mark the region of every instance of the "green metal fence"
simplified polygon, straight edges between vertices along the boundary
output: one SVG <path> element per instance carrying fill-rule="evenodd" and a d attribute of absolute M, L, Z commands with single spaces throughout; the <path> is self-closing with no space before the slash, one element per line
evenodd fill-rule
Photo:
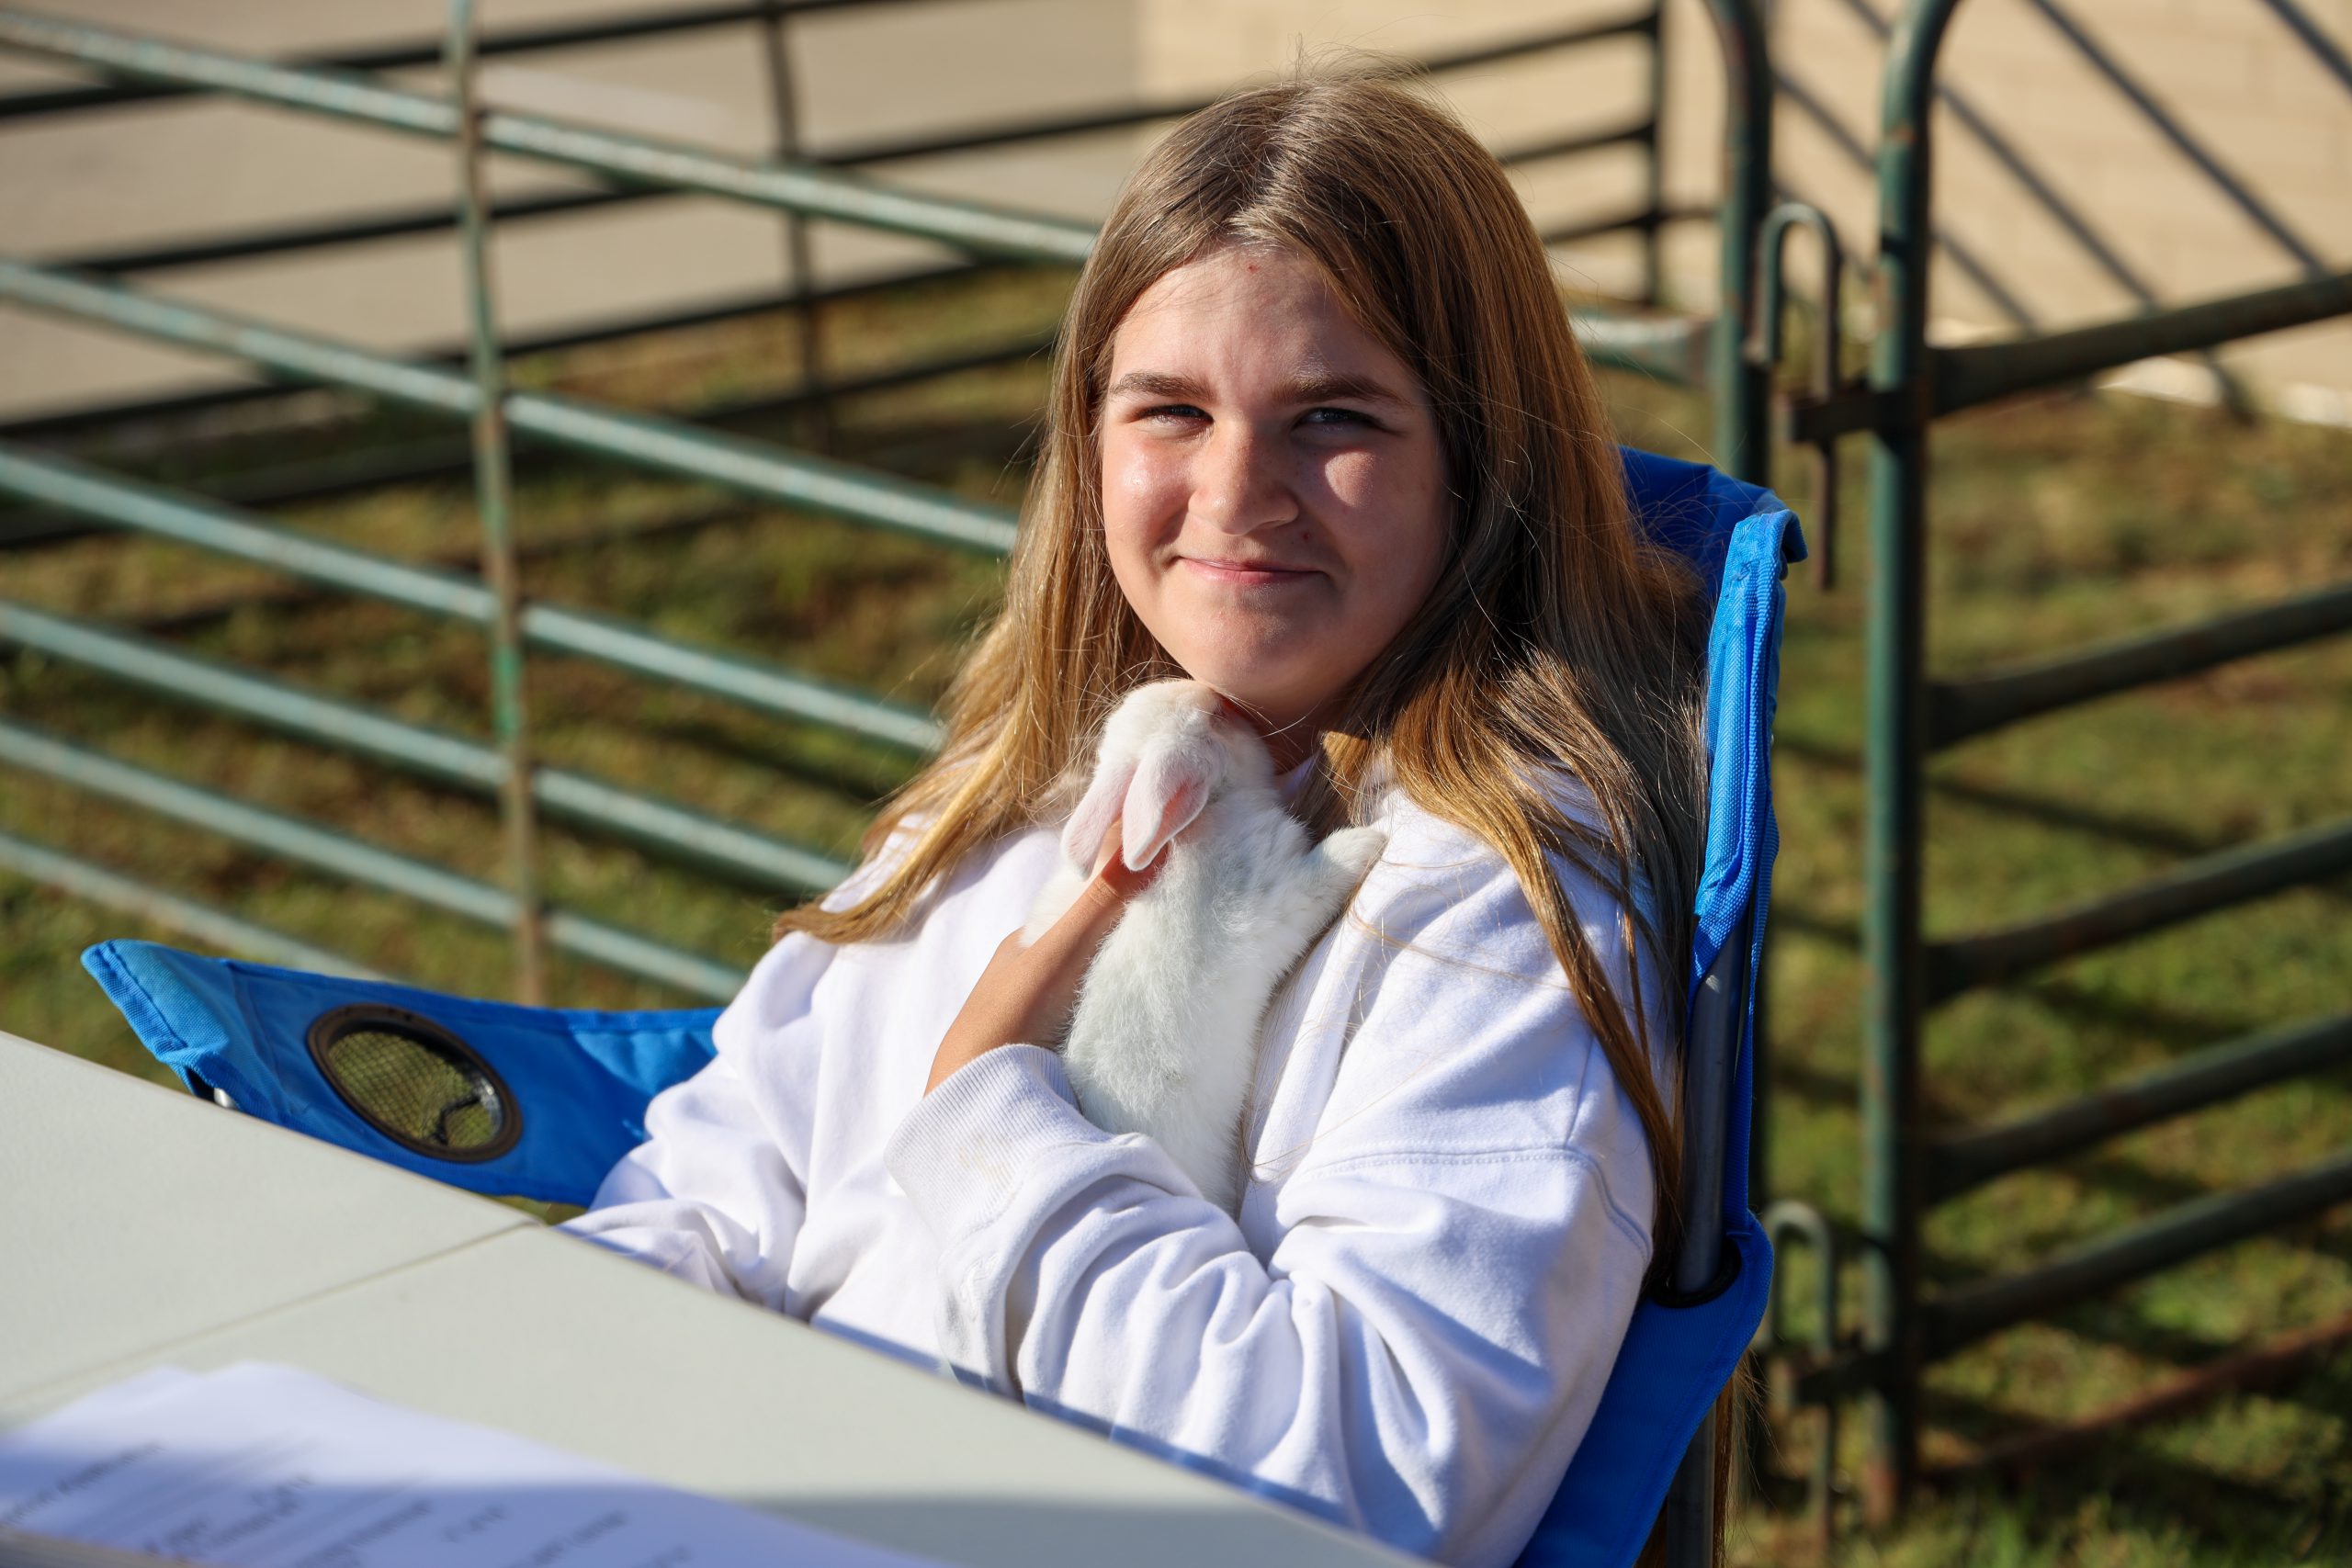
<path fill-rule="evenodd" d="M 1936 418 L 2156 355 L 2203 350 L 2233 339 L 2352 313 L 2352 273 L 2340 272 L 2055 334 L 1937 349 L 1926 342 L 1933 104 L 1938 51 L 1960 0 L 1908 0 L 1891 34 L 1879 152 L 1879 333 L 1866 378 L 1786 400 L 1781 434 L 1825 451 L 1841 434 L 1869 434 L 1872 575 L 1867 590 L 1867 1055 L 1861 1077 L 1866 1192 L 1859 1251 L 1866 1288 L 1860 1345 L 1841 1348 L 1835 1340 L 1837 1245 L 1820 1213 L 1796 1202 L 1773 1206 L 1775 1235 L 1805 1241 L 1822 1275 L 1825 1325 L 1813 1347 L 1775 1346 L 1800 1364 L 1796 1396 L 1813 1404 L 1864 1395 L 1871 1422 L 1866 1502 L 1879 1517 L 1900 1506 L 1920 1478 L 1918 1393 L 1928 1366 L 1989 1335 L 2352 1198 L 2352 1156 L 2241 1192 L 2214 1194 L 2018 1273 L 1927 1292 L 1921 1282 L 1921 1234 L 1929 1211 L 1988 1180 L 2067 1157 L 2129 1131 L 2352 1060 L 2352 1014 L 2301 1021 L 2224 1044 L 2082 1100 L 1996 1126 L 1939 1133 L 1922 1121 L 1922 1037 L 1929 1010 L 1965 992 L 2278 891 L 2352 872 L 2352 818 L 2179 865 L 2147 883 L 2005 929 L 1929 941 L 1921 927 L 1925 759 L 2010 723 L 2256 654 L 2352 631 L 2352 583 L 2334 585 L 2264 607 L 2007 668 L 1939 677 L 1925 663 L 1928 436 Z M 1777 241 L 1765 247 L 1769 299 L 1776 299 Z M 1826 1508 L 1827 1455 L 1815 1475 L 1815 1506 Z"/>
<path fill-rule="evenodd" d="M 546 903 L 537 863 L 541 818 L 619 839 L 667 862 L 740 883 L 799 894 L 831 886 L 846 868 L 824 854 L 645 794 L 534 761 L 524 691 L 529 655 L 556 651 L 921 757 L 941 739 L 932 716 L 737 651 L 697 646 L 616 618 L 526 599 L 518 591 L 509 446 L 520 444 L 591 455 L 989 557 L 1010 548 L 1013 514 L 918 482 L 686 422 L 504 385 L 503 363 L 522 346 L 499 336 L 488 243 L 493 224 L 690 192 L 776 211 L 792 227 L 821 220 L 923 237 L 961 258 L 946 270 L 1081 261 L 1092 231 L 1060 218 L 908 193 L 856 171 L 900 159 L 1152 123 L 1189 112 L 1194 103 L 1147 103 L 797 157 L 741 158 L 481 105 L 472 69 L 481 56 L 752 23 L 764 29 L 783 150 L 796 150 L 784 23 L 793 15 L 883 0 L 773 0 L 476 36 L 472 0 L 452 0 L 447 39 L 293 63 L 266 61 L 0 8 L 0 47 L 91 71 L 104 85 L 0 96 L 0 125 L 197 92 L 442 141 L 453 150 L 458 204 L 42 262 L 0 256 L 0 302 L 225 356 L 294 386 L 332 387 L 471 425 L 465 449 L 435 448 L 391 477 L 471 468 L 481 519 L 481 570 L 473 575 L 402 562 L 283 528 L 243 505 L 105 471 L 52 449 L 54 439 L 131 412 L 172 412 L 276 395 L 271 388 L 201 394 L 0 428 L 0 492 L 26 504 L 0 542 L 92 525 L 166 538 L 345 592 L 481 627 L 489 645 L 492 743 L 408 723 L 128 632 L 0 598 L 0 640 L 500 803 L 504 876 L 486 882 L 176 780 L 12 721 L 0 720 L 0 762 L 513 933 L 516 996 L 540 1000 L 549 947 L 705 998 L 729 996 L 741 977 L 729 964 Z M 194 265 L 453 229 L 461 238 L 470 328 L 463 356 L 397 355 L 166 298 L 123 279 Z M 1712 0 L 1728 65 L 1730 184 L 1724 232 L 1726 311 L 1716 321 L 1592 315 L 1576 322 L 1593 358 L 1726 388 L 1717 445 L 1725 455 L 1754 452 L 1762 406 L 1762 371 L 1745 355 L 1749 235 L 1764 193 L 1769 141 L 1760 18 L 1750 0 Z M 49 846 L 0 835 L 0 866 L 259 955 L 315 967 L 355 967 L 301 938 L 266 931 Z M 1648 112 L 1623 127 L 1505 151 L 1510 163 L 1637 142 L 1651 152 L 1650 200 L 1641 209 L 1549 237 L 1626 228 L 1644 235 L 1654 285 L 1658 229 L 1683 217 L 1659 201 L 1656 68 Z M 1424 62 L 1440 71 L 1633 35 L 1658 44 L 1662 13 L 1655 3 L 1613 20 L 1551 29 Z M 608 188 L 488 208 L 480 166 L 491 152 L 590 174 Z M 272 502 L 383 479 L 388 469 L 331 465 L 299 482 L 254 486 Z M 569 342 L 775 307 L 772 295 L 570 334 Z M 449 89 L 437 95 L 390 84 L 379 73 L 440 59 Z M 801 252 L 787 302 L 818 310 Z M 895 373 L 901 379 L 990 361 L 985 353 Z M 805 400 L 861 383 L 826 383 L 812 361 Z M 993 353 L 1000 359 L 1035 352 L 1034 338 Z"/>

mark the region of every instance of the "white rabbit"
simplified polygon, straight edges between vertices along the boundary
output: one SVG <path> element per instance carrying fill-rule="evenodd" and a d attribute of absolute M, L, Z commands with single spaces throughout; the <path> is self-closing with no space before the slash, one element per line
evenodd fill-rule
<path fill-rule="evenodd" d="M 1211 1201 L 1234 1213 L 1242 1190 L 1241 1117 L 1254 1074 L 1258 1030 L 1275 985 L 1336 916 L 1385 847 L 1385 834 L 1370 829 L 1342 829 L 1317 845 L 1283 806 L 1263 741 L 1205 685 L 1182 679 L 1140 686 L 1112 714 L 1102 732 L 1095 774 L 1062 836 L 1064 863 L 1035 902 L 1023 934 L 1032 941 L 1067 909 L 1085 885 L 1114 817 L 1126 865 L 1140 869 L 1166 846 L 1168 861 L 1153 882 L 1135 897 L 1093 960 L 1073 1012 L 1062 1055 L 1082 1111 L 1105 1131 L 1151 1134 Z"/>

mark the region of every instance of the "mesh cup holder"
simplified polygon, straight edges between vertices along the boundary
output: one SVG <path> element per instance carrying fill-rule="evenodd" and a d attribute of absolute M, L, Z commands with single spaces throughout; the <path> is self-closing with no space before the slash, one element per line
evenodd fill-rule
<path fill-rule="evenodd" d="M 330 1087 L 368 1125 L 410 1152 L 435 1159 L 468 1163 L 492 1160 L 512 1150 L 521 1133 L 520 1110 L 500 1075 L 456 1034 L 430 1019 L 399 1009 L 372 1003 L 334 1008 L 314 1020 L 306 1035 L 311 1055 Z"/>

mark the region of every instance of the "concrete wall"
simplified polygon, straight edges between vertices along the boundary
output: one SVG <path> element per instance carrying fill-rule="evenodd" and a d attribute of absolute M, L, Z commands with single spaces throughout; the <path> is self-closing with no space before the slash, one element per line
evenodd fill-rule
<path fill-rule="evenodd" d="M 1444 6 L 1396 0 L 1135 0 L 1138 61 L 1144 87 L 1154 95 L 1195 93 L 1278 74 L 1296 62 L 1351 49 L 1426 59 L 1638 12 L 1640 0 L 1461 0 Z M 1628 37 L 1447 72 L 1435 79 L 1442 94 L 1487 145 L 1500 150 L 1622 125 L 1645 114 L 1648 102 L 1649 45 Z M 1514 179 L 1540 228 L 1637 209 L 1646 200 L 1646 154 L 1638 147 L 1622 146 L 1569 158 L 1554 158 L 1515 166 Z M 1642 276 L 1640 243 L 1627 233 L 1563 250 L 1563 277 L 1575 287 L 1626 297 L 1638 292 Z M 1718 187 L 1714 160 L 1702 152 L 1679 183 L 1685 200 L 1711 203 Z M 1712 233 L 1695 231 L 1682 236 L 1688 271 L 1703 271 L 1712 294 Z M 1708 96 L 1719 90 L 1720 75 L 1700 86 Z"/>
<path fill-rule="evenodd" d="M 2280 19 L 2284 8 L 2352 51 L 2352 0 L 1969 0 L 1950 35 L 1938 120 L 1938 212 L 1947 238 L 1934 279 L 1937 334 L 1944 340 L 2059 328 L 2352 265 L 2352 93 Z M 809 144 L 1227 86 L 1336 46 L 1431 53 L 1630 9 L 1630 0 L 914 0 L 796 22 Z M 41 255 L 447 196 L 451 159 L 443 147 L 235 105 L 174 103 L 95 118 L 0 125 L 0 249 Z M 503 316 L 523 331 L 753 288 L 782 276 L 776 220 L 688 199 L 515 228 L 498 247 Z M 766 88 L 749 27 L 495 63 L 485 82 L 492 101 L 750 152 L 768 143 Z M 1776 115 L 1777 177 L 1836 217 L 1851 250 L 1871 250 L 1883 0 L 1777 0 L 1771 47 L 1787 88 Z M 454 246 L 430 239 L 160 279 L 169 291 L 395 347 L 452 339 L 461 320 Z M 1618 122 L 1644 102 L 1645 48 L 1627 40 L 1448 73 L 1442 89 L 1496 146 Z M 431 33 L 438 0 L 74 0 L 77 16 L 254 52 L 285 52 Z M 205 363 L 0 311 L 0 417 L 220 374 Z M 1080 215 L 1099 215 L 1146 138 L 1124 133 L 888 170 L 909 185 Z M 1668 0 L 1668 199 L 1706 203 L 1719 187 L 1721 55 L 1701 0 Z M 2343 420 L 2352 404 L 2352 324 L 2279 333 L 2226 352 L 2223 361 L 2289 412 Z M 1629 148 L 1527 166 L 1519 182 L 1540 224 L 1617 210 L 1643 196 L 1643 158 Z M 1600 292 L 1630 292 L 1640 280 L 1639 247 L 1629 235 L 1562 249 L 1563 276 Z M 1682 224 L 1668 237 L 1668 287 L 1677 304 L 1711 309 L 1716 242 L 1705 224 Z M 818 270 L 828 276 L 926 254 L 920 247 L 822 230 Z M 492 26 L 585 13 L 580 0 L 488 0 Z M 2134 385 L 2195 395 L 2200 371 L 2162 365 L 2132 372 Z M 547 170 L 500 168 L 502 192 L 545 191 L 569 183 Z M 0 58 L 0 87 L 56 79 Z M 2091 60 L 2096 51 L 2155 108 L 2154 116 Z M 600 0 L 594 9 L 631 9 L 661 0 Z"/>

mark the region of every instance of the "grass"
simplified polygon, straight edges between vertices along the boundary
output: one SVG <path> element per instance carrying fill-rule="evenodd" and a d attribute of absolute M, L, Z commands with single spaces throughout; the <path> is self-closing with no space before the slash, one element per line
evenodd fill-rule
<path fill-rule="evenodd" d="M 2069 392 L 1951 420 L 1938 429 L 1931 494 L 1930 668 L 1958 673 L 2352 579 L 2352 444 L 2343 433 Z M 2352 802 L 2352 641 L 2337 639 L 2015 726 L 1938 757 L 1928 769 L 1927 925 L 1938 936 L 2011 920 L 2122 886 L 2189 856 L 2341 818 Z M 786 661 L 915 704 L 933 702 L 998 591 L 994 564 L 621 470 L 574 463 L 526 468 L 518 494 L 530 592 Z M 1889 1529 L 1866 1529 L 1842 1496 L 1837 1563 L 2220 1564 L 2352 1560 L 2352 1356 L 2339 1349 L 2282 1383 L 2126 1434 L 2018 1487 L 1988 1479 L 1941 1487 Z M 1860 445 L 1849 445 L 1837 592 L 1792 579 L 1777 756 L 1782 826 L 1770 1004 L 1772 1191 L 1812 1199 L 1849 1232 L 1860 1223 L 1860 588 L 1869 571 Z M 1933 1125 L 1965 1125 L 2064 1099 L 2270 1023 L 2343 1010 L 2352 973 L 2351 881 L 2280 895 L 1955 1000 L 1928 1028 L 1925 1112 Z M 2343 1207 L 1978 1344 L 1932 1372 L 1926 1458 L 1960 1462 L 1996 1438 L 2094 1412 L 2248 1344 L 2352 1314 L 2352 1212 Z M 119 623 L 419 722 L 483 737 L 487 679 L 479 636 L 401 611 L 295 592 L 266 574 L 165 545 L 105 536 L 10 556 L 7 597 Z M 542 757 L 844 855 L 902 760 L 566 659 L 532 660 L 532 725 Z M 1939 1284 L 2015 1269 L 2204 1193 L 2252 1185 L 2341 1153 L 2352 1136 L 2352 1075 L 2338 1071 L 2273 1089 L 1982 1189 L 1936 1213 L 1927 1231 L 1928 1274 Z M 250 728 L 18 650 L 0 663 L 0 712 L 116 755 L 479 875 L 496 862 L 490 804 Z M 0 773 L 0 826 L 446 989 L 500 994 L 508 964 L 502 937 L 10 770 Z M 1035 362 L 861 399 L 839 410 L 838 450 L 982 497 L 1012 501 L 1044 373 Z M 0 1026 L 133 1072 L 160 1076 L 74 962 L 90 941 L 173 934 L 0 874 Z M 775 894 L 691 877 L 604 840 L 550 828 L 546 876 L 561 902 L 747 967 L 761 949 Z M 520 366 L 522 378 L 639 407 L 676 407 L 787 389 L 799 352 L 782 316 Z M 1051 323 L 1063 282 L 1002 275 L 842 307 L 827 346 L 843 370 L 869 369 Z M 289 525 L 405 558 L 465 558 L 471 503 L 461 477 L 281 510 Z M 193 482 L 257 458 L 282 462 L 423 428 L 379 418 L 107 461 Z M 1677 456 L 1704 457 L 1705 405 L 1689 393 L 1614 372 L 1603 377 L 1624 441 Z M 1810 1524 L 1788 1511 L 1749 1508 L 1734 1529 L 1735 1562 L 1813 1562 Z M 581 1005 L 658 1006 L 679 999 L 657 987 L 567 960 L 555 966 L 554 994 Z M 1803 1473 L 1815 1417 L 1798 1414 L 1772 1427 L 1777 1470 Z M 1848 1420 L 1840 1472 L 1859 1474 L 1861 1422 Z M 1803 1332 L 1813 1287 L 1798 1273 L 1792 1322 Z M 1781 487 L 1810 516 L 1801 463 Z M 1845 1330 L 1855 1328 L 1860 1280 L 1849 1271 Z"/>

